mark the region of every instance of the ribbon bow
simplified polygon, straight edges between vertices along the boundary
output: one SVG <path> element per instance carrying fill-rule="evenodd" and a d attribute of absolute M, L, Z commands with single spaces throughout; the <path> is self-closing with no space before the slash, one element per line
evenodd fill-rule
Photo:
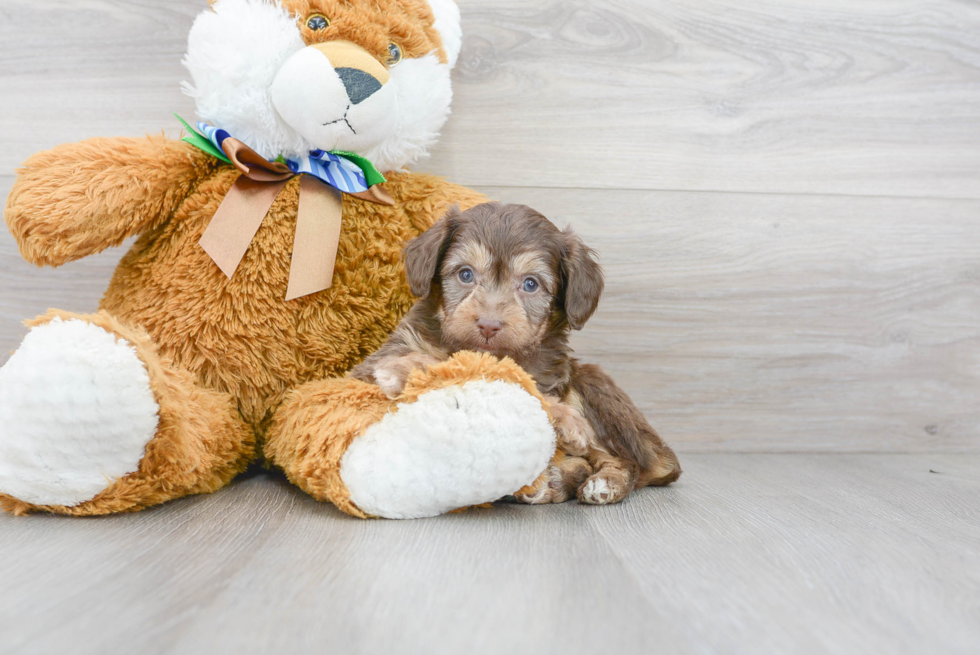
<path fill-rule="evenodd" d="M 368 160 L 353 153 L 316 150 L 298 160 L 280 158 L 270 162 L 222 129 L 198 122 L 199 133 L 178 117 L 189 133 L 183 140 L 238 168 L 242 173 L 220 204 L 199 243 L 227 277 L 232 277 L 274 201 L 289 179 L 300 174 L 300 195 L 286 301 L 327 289 L 331 286 L 341 227 L 343 193 L 368 201 L 392 206 L 395 202 L 380 185 L 386 180 Z"/>

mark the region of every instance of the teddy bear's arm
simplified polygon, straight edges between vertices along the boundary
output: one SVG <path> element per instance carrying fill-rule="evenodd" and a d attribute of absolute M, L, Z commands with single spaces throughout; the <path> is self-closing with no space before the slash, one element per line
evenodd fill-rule
<path fill-rule="evenodd" d="M 38 265 L 57 266 L 120 244 L 125 239 L 154 227 L 167 218 L 188 194 L 198 179 L 213 169 L 218 161 L 185 143 L 160 137 L 141 138 L 98 138 L 72 144 L 66 144 L 31 156 L 20 170 L 7 202 L 5 218 L 24 258 Z"/>

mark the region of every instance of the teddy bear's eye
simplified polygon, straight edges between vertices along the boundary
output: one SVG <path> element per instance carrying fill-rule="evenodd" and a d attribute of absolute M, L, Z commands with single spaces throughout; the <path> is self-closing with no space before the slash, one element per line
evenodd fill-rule
<path fill-rule="evenodd" d="M 387 62 L 387 66 L 392 66 L 398 63 L 402 60 L 403 56 L 402 50 L 400 46 L 394 43 L 390 43 L 388 46 L 388 52 L 389 54 Z"/>
<path fill-rule="evenodd" d="M 312 14 L 307 19 L 306 24 L 308 28 L 314 31 L 319 31 L 325 29 L 329 26 L 330 22 L 328 18 L 321 14 Z"/>

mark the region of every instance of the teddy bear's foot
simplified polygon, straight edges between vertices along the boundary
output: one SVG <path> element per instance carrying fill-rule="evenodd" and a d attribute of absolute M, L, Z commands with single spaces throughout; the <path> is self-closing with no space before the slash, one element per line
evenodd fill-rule
<path fill-rule="evenodd" d="M 494 501 L 536 482 L 555 454 L 555 434 L 532 379 L 512 362 L 473 353 L 461 353 L 450 360 L 412 373 L 402 395 L 392 403 L 377 386 L 352 379 L 312 382 L 293 391 L 277 414 L 266 445 L 266 455 L 284 470 L 294 482 L 315 497 L 333 502 L 347 513 L 392 518 L 418 518 L 438 515 L 455 509 Z"/>
<path fill-rule="evenodd" d="M 124 326 L 107 314 L 83 316 L 54 312 L 37 320 L 20 347 L 0 371 L 0 506 L 16 513 L 43 510 L 71 514 L 100 514 L 137 509 L 191 492 L 196 486 L 215 487 L 214 476 L 230 478 L 227 465 L 236 459 L 234 450 L 250 450 L 250 436 L 228 402 L 214 393 L 197 388 L 187 374 L 175 371 L 159 360 L 147 334 Z"/>
<path fill-rule="evenodd" d="M 133 347 L 102 328 L 79 319 L 64 321 L 59 318 L 31 330 L 21 345 L 0 372 L 0 491 L 35 505 L 75 505 L 93 498 L 112 480 L 136 471 L 147 444 L 156 432 L 159 409 L 151 390 L 148 373 Z"/>
<path fill-rule="evenodd" d="M 369 514 L 391 518 L 414 518 L 438 515 L 454 509 L 496 500 L 534 482 L 554 454 L 554 433 L 539 401 L 518 386 L 499 380 L 474 380 L 461 384 L 428 392 L 410 404 L 404 404 L 365 431 L 348 449 L 341 463 L 341 478 L 350 491 L 352 502 Z"/>

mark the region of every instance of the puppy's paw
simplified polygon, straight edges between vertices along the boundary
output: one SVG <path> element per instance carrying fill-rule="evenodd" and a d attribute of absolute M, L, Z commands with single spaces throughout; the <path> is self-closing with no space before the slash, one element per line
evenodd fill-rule
<path fill-rule="evenodd" d="M 548 469 L 545 474 L 545 481 L 536 492 L 528 493 L 517 492 L 514 496 L 518 502 L 526 504 L 542 504 L 559 503 L 564 502 L 569 499 L 569 495 L 564 488 L 562 471 L 556 466 L 552 465 Z"/>
<path fill-rule="evenodd" d="M 630 491 L 628 481 L 619 471 L 611 472 L 603 470 L 588 478 L 578 491 L 577 496 L 579 501 L 586 504 L 601 505 L 617 503 L 623 500 Z"/>
<path fill-rule="evenodd" d="M 563 503 L 574 497 L 575 491 L 592 472 L 592 468 L 585 459 L 578 457 L 567 457 L 557 464 L 549 466 L 545 474 L 545 483 L 536 492 L 523 494 L 518 492 L 515 497 L 518 502 L 528 504 L 540 504 Z"/>
<path fill-rule="evenodd" d="M 434 357 L 419 353 L 409 355 L 390 357 L 380 360 L 375 367 L 373 375 L 375 381 L 388 398 L 394 399 L 400 395 L 404 389 L 407 380 L 412 370 L 417 368 L 426 369 L 429 365 L 441 361 Z"/>
<path fill-rule="evenodd" d="M 407 379 L 408 371 L 396 366 L 379 365 L 374 372 L 374 378 L 378 385 L 388 398 L 394 399 L 401 393 L 404 388 Z"/>
<path fill-rule="evenodd" d="M 574 456 L 585 456 L 588 452 L 590 442 L 594 439 L 594 433 L 589 423 L 578 409 L 570 405 L 559 402 L 552 402 L 550 409 L 552 417 L 552 422 L 556 432 L 558 445 L 567 453 Z"/>

